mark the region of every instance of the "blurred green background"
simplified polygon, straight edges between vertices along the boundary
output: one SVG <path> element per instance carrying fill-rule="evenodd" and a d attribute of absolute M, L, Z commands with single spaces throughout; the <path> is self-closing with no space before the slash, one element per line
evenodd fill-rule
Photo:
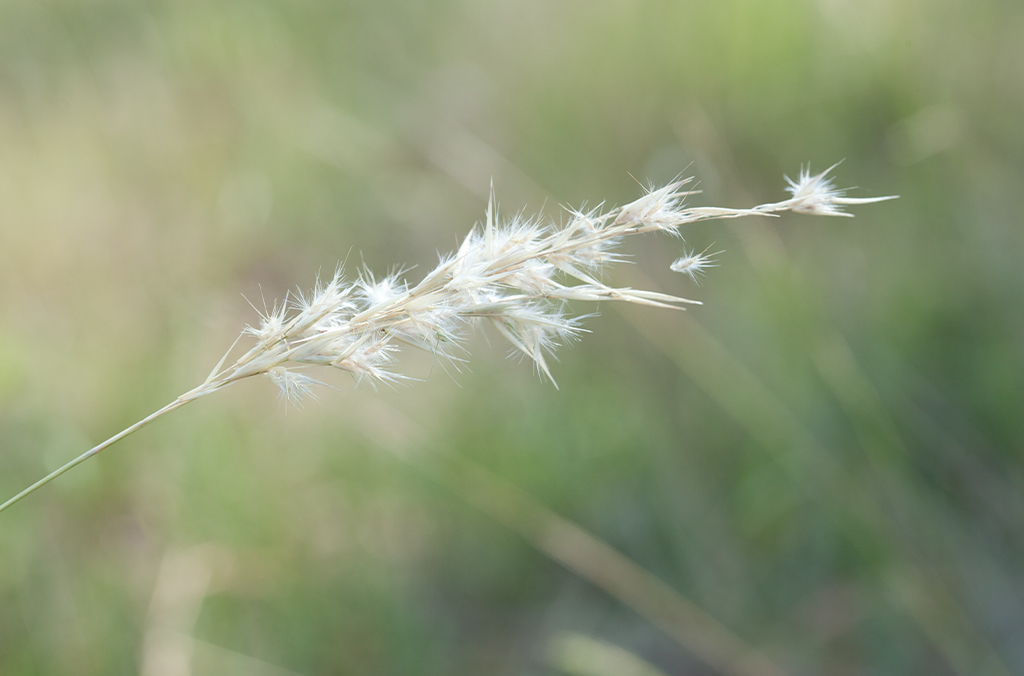
<path fill-rule="evenodd" d="M 1024 241 L 1019 198 L 1024 179 L 1024 5 L 1010 0 L 727 0 L 720 2 L 477 0 L 79 2 L 7 0 L 0 10 L 0 499 L 200 383 L 242 326 L 258 319 L 244 298 L 276 300 L 347 258 L 349 269 L 416 265 L 415 280 L 482 217 L 492 176 L 504 211 L 562 213 L 559 206 L 632 201 L 641 181 L 697 175 L 700 205 L 745 206 L 783 198 L 783 175 L 845 159 L 836 174 L 853 196 L 900 194 L 901 200 L 856 208 L 856 220 L 797 216 L 693 225 L 687 245 L 724 251 L 700 288 L 667 268 L 683 246 L 658 236 L 626 243 L 635 264 L 614 270 L 613 282 L 699 298 L 706 304 L 681 314 L 640 307 L 578 307 L 592 333 L 559 353 L 557 390 L 513 359 L 497 335 L 474 334 L 469 368 L 451 376 L 421 355 L 405 354 L 403 371 L 425 381 L 377 392 L 340 377 L 300 410 L 283 407 L 269 381 L 244 382 L 157 422 L 0 515 L 0 674 L 194 674 L 894 674 L 1024 674 Z"/>

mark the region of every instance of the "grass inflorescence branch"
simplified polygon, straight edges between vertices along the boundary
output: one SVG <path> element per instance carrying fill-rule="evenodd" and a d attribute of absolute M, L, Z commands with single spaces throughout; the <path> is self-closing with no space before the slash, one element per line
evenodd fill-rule
<path fill-rule="evenodd" d="M 399 271 L 379 278 L 364 270 L 354 279 L 347 279 L 340 267 L 330 279 L 319 281 L 311 292 L 299 293 L 261 314 L 259 323 L 242 331 L 256 343 L 234 362 L 229 362 L 232 346 L 203 383 L 156 412 L 79 456 L 0 505 L 1 511 L 136 430 L 193 400 L 253 376 L 265 376 L 277 385 L 283 398 L 297 403 L 321 383 L 307 372 L 317 366 L 350 372 L 359 382 L 392 383 L 405 378 L 395 368 L 396 353 L 402 344 L 423 349 L 457 367 L 464 360 L 462 342 L 469 325 L 482 322 L 492 325 L 517 351 L 532 361 L 541 374 L 554 381 L 545 356 L 580 333 L 579 317 L 570 314 L 568 302 L 617 300 L 662 308 L 676 308 L 700 302 L 654 291 L 611 287 L 601 281 L 603 269 L 622 259 L 614 251 L 624 236 L 661 231 L 679 238 L 681 226 L 701 221 L 749 216 L 768 216 L 787 211 L 817 215 L 850 216 L 841 207 L 887 200 L 894 197 L 849 198 L 827 177 L 832 168 L 815 175 L 803 169 L 796 181 L 788 178 L 790 199 L 744 209 L 688 206 L 685 202 L 692 179 L 680 179 L 658 189 L 651 189 L 632 203 L 611 209 L 570 210 L 566 225 L 520 216 L 499 220 L 492 191 L 484 223 L 473 228 L 455 253 L 445 256 L 420 282 L 410 285 Z M 706 252 L 687 253 L 670 267 L 695 279 L 714 263 Z"/>

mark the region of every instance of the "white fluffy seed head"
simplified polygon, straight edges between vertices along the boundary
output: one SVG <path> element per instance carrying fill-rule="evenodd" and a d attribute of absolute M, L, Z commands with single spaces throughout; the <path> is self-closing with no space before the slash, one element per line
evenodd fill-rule
<path fill-rule="evenodd" d="M 269 345 L 278 341 L 283 335 L 284 330 L 287 318 L 287 303 L 279 307 L 275 306 L 276 307 L 265 315 L 261 315 L 261 321 L 258 327 L 247 326 L 244 332 L 255 337 L 260 344 Z"/>
<path fill-rule="evenodd" d="M 312 386 L 322 384 L 310 376 L 292 371 L 282 366 L 276 366 L 266 371 L 265 375 L 278 387 L 281 400 L 299 406 L 305 397 L 317 398 Z"/>
<path fill-rule="evenodd" d="M 401 272 L 394 272 L 378 280 L 369 269 L 364 269 L 360 276 L 358 283 L 358 294 L 368 308 L 384 304 L 394 300 L 406 292 L 406 285 L 400 278 Z"/>
<path fill-rule="evenodd" d="M 206 385 L 212 389 L 251 375 L 264 374 L 278 385 L 283 398 L 294 403 L 309 394 L 318 381 L 289 367 L 328 366 L 350 372 L 358 382 L 389 383 L 405 378 L 391 369 L 400 343 L 420 348 L 454 364 L 462 360 L 453 355 L 468 323 L 487 320 L 511 343 L 513 350 L 531 360 L 539 372 L 553 380 L 545 357 L 579 333 L 578 318 L 567 315 L 567 301 L 621 301 L 672 309 L 695 301 L 657 292 L 611 287 L 600 280 L 605 267 L 620 260 L 613 250 L 625 235 L 662 230 L 679 236 L 679 226 L 697 221 L 787 211 L 843 216 L 837 205 L 866 203 L 888 198 L 849 199 L 826 178 L 830 170 L 814 175 L 804 169 L 796 181 L 789 180 L 792 199 L 749 209 L 683 208 L 685 178 L 658 189 L 650 189 L 641 198 L 619 209 L 570 210 L 569 223 L 561 228 L 519 215 L 500 222 L 492 193 L 484 226 L 472 229 L 455 253 L 444 257 L 418 284 L 408 285 L 399 270 L 379 279 L 366 269 L 354 283 L 345 280 L 340 269 L 328 280 L 261 317 L 259 327 L 245 329 L 258 343 L 232 366 L 212 373 Z M 671 264 L 671 269 L 696 279 L 715 263 L 705 250 L 697 255 L 691 250 Z"/>
<path fill-rule="evenodd" d="M 842 210 L 841 206 L 871 203 L 893 199 L 898 196 L 889 196 L 873 198 L 846 198 L 849 189 L 839 189 L 835 187 L 833 179 L 827 176 L 839 163 L 817 174 L 812 175 L 809 166 L 802 168 L 797 180 L 793 180 L 786 176 L 786 180 L 789 185 L 786 189 L 793 196 L 787 209 L 800 213 L 818 215 L 852 217 L 852 215 Z"/>
<path fill-rule="evenodd" d="M 707 255 L 707 248 L 704 251 L 698 254 L 693 251 L 685 252 L 683 256 L 675 260 L 670 266 L 671 270 L 687 275 L 695 282 L 699 283 L 699 277 L 704 276 L 706 270 L 711 267 L 717 267 L 712 255 Z"/>
<path fill-rule="evenodd" d="M 404 377 L 385 368 L 395 360 L 395 354 L 399 348 L 389 342 L 387 335 L 373 336 L 373 340 L 366 340 L 352 349 L 345 349 L 345 356 L 335 360 L 332 365 L 337 368 L 352 373 L 356 378 L 357 383 L 368 382 L 375 387 L 377 382 L 394 383 Z"/>
<path fill-rule="evenodd" d="M 687 179 L 677 180 L 659 189 L 649 188 L 644 196 L 622 208 L 614 224 L 635 223 L 643 231 L 662 230 L 678 236 L 677 227 L 685 221 L 685 213 L 681 208 L 687 192 L 679 190 L 693 179 Z"/>

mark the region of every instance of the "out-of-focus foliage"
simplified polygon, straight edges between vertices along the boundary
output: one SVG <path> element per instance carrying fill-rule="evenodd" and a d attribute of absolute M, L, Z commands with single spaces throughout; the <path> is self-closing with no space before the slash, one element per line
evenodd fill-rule
<path fill-rule="evenodd" d="M 0 672 L 7 674 L 542 674 L 570 668 L 551 647 L 567 631 L 631 652 L 639 665 L 669 674 L 719 674 L 642 617 L 464 500 L 489 488 L 447 473 L 454 462 L 479 464 L 620 550 L 792 674 L 1003 674 L 1024 672 L 1024 237 L 1018 201 L 1024 174 L 1024 6 L 1017 2 L 796 0 L 699 3 L 633 0 L 373 2 L 24 0 L 0 4 L 0 487 L 5 497 L 200 382 L 241 327 L 257 318 L 239 291 L 260 308 L 346 259 L 349 267 L 430 266 L 481 218 L 491 177 L 506 211 L 631 200 L 640 190 L 629 176 L 660 182 L 686 170 L 702 179 L 696 203 L 741 206 L 782 198 L 783 174 L 844 159 L 838 179 L 858 196 L 899 193 L 902 200 L 858 208 L 856 220 L 790 216 L 694 226 L 687 245 L 724 251 L 699 288 L 667 268 L 683 248 L 666 237 L 628 243 L 637 263 L 615 282 L 687 295 L 707 303 L 685 313 L 626 307 L 587 321 L 593 333 L 559 354 L 557 391 L 505 356 L 499 340 L 474 339 L 469 369 L 452 375 L 410 354 L 408 371 L 427 382 L 375 393 L 341 378 L 300 411 L 279 405 L 270 382 L 244 383 L 165 418 L 0 515 Z"/>

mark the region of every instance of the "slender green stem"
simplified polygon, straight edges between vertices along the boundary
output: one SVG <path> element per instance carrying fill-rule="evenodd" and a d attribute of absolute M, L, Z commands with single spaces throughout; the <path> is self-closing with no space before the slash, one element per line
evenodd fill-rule
<path fill-rule="evenodd" d="M 162 416 L 183 406 L 195 398 L 194 391 L 179 398 L 84 453 L 38 481 L 0 505 L 1 512 L 69 470 L 125 437 L 147 425 Z"/>

